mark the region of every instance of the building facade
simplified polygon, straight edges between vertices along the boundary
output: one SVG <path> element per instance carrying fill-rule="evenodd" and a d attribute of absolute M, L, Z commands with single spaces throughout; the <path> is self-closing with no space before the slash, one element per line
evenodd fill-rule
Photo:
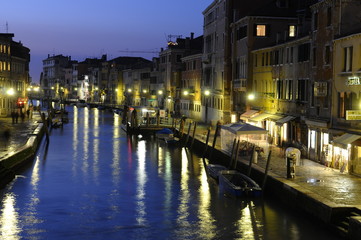
<path fill-rule="evenodd" d="M 30 52 L 29 48 L 25 47 L 22 43 L 13 41 L 14 34 L 10 33 L 1 33 L 0 36 L 0 117 L 4 117 L 9 116 L 11 112 L 17 109 L 17 111 L 22 111 L 26 106 L 27 100 L 27 94 L 26 90 L 30 82 L 29 72 Z"/>

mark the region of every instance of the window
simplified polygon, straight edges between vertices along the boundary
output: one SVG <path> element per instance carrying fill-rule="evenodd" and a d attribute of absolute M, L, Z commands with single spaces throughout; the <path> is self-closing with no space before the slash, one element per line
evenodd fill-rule
<path fill-rule="evenodd" d="M 256 36 L 266 36 L 266 25 L 256 25 Z"/>
<path fill-rule="evenodd" d="M 313 27 L 314 29 L 312 30 L 317 30 L 318 26 L 318 14 L 316 11 L 313 16 Z"/>
<path fill-rule="evenodd" d="M 289 28 L 289 37 L 295 37 L 296 35 L 296 26 L 292 25 L 290 25 Z"/>
<path fill-rule="evenodd" d="M 316 66 L 317 62 L 316 53 L 317 52 L 316 48 L 313 48 L 312 51 L 313 52 L 312 55 L 312 62 L 313 66 Z"/>
<path fill-rule="evenodd" d="M 325 49 L 325 57 L 324 55 L 325 59 L 325 64 L 328 65 L 330 64 L 330 56 L 331 58 L 330 53 L 330 46 L 326 46 Z"/>
<path fill-rule="evenodd" d="M 327 26 L 330 26 L 332 22 L 332 9 L 330 6 L 327 10 Z"/>
<path fill-rule="evenodd" d="M 353 47 L 351 46 L 352 47 L 348 47 L 344 48 L 344 72 L 347 72 L 352 71 L 352 59 L 353 51 Z"/>
<path fill-rule="evenodd" d="M 298 62 L 308 61 L 309 60 L 310 52 L 310 44 L 308 43 L 304 43 L 306 44 L 299 45 L 298 48 Z"/>
<path fill-rule="evenodd" d="M 241 26 L 243 27 L 239 27 L 237 30 L 236 34 L 237 40 L 239 40 L 246 37 L 247 35 L 247 26 Z"/>
<path fill-rule="evenodd" d="M 306 101 L 307 99 L 307 81 L 303 79 L 299 79 L 301 80 L 298 80 L 297 89 L 297 100 L 302 101 Z"/>

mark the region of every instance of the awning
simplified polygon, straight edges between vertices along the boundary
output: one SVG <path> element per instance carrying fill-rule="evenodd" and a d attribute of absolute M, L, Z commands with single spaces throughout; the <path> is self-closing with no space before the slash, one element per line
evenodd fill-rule
<path fill-rule="evenodd" d="M 250 118 L 249 120 L 250 120 L 255 122 L 262 121 L 267 118 L 271 116 L 272 116 L 272 114 L 266 113 L 262 113 L 258 115 Z"/>
<path fill-rule="evenodd" d="M 347 148 L 347 145 L 352 143 L 357 140 L 361 138 L 361 135 L 359 135 L 346 133 L 341 136 L 334 139 L 333 140 L 333 144 L 339 145 L 340 146 L 344 148 Z"/>
<path fill-rule="evenodd" d="M 275 122 L 285 117 L 282 115 L 273 114 L 267 118 Z"/>
<path fill-rule="evenodd" d="M 257 110 L 251 110 L 247 111 L 240 115 L 242 116 L 239 117 L 244 118 L 250 118 L 252 117 L 260 111 Z"/>
<path fill-rule="evenodd" d="M 276 125 L 282 126 L 283 124 L 288 122 L 296 118 L 297 117 L 291 116 L 287 116 L 283 118 L 276 121 Z"/>

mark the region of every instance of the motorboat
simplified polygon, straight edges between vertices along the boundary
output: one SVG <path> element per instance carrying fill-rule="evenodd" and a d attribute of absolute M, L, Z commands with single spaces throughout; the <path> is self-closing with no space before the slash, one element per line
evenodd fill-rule
<path fill-rule="evenodd" d="M 209 176 L 210 176 L 218 182 L 219 181 L 219 177 L 220 171 L 227 170 L 228 170 L 228 168 L 222 165 L 218 164 L 207 164 L 206 166 Z"/>
<path fill-rule="evenodd" d="M 254 180 L 247 176 L 235 170 L 222 170 L 219 174 L 219 186 L 220 190 L 231 195 L 238 197 L 257 197 L 262 195 L 262 190 L 259 186 Z"/>
<path fill-rule="evenodd" d="M 180 139 L 176 137 L 174 137 L 174 133 L 171 129 L 167 128 L 164 128 L 156 132 L 156 137 L 159 139 L 164 140 L 167 144 L 172 145 L 178 144 Z"/>
<path fill-rule="evenodd" d="M 174 137 L 174 133 L 171 129 L 167 128 L 164 128 L 156 132 L 156 137 L 160 139 L 166 140 L 169 139 L 173 139 Z"/>

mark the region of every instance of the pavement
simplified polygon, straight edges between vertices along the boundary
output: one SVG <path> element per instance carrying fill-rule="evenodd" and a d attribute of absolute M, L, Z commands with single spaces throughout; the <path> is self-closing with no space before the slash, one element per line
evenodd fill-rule
<path fill-rule="evenodd" d="M 31 118 L 26 116 L 23 121 L 19 116 L 18 123 L 12 123 L 12 118 L 10 117 L 0 118 L 0 159 L 4 157 L 10 153 L 16 150 L 27 142 L 28 137 L 36 128 L 41 120 L 40 114 L 38 112 L 34 112 Z"/>

